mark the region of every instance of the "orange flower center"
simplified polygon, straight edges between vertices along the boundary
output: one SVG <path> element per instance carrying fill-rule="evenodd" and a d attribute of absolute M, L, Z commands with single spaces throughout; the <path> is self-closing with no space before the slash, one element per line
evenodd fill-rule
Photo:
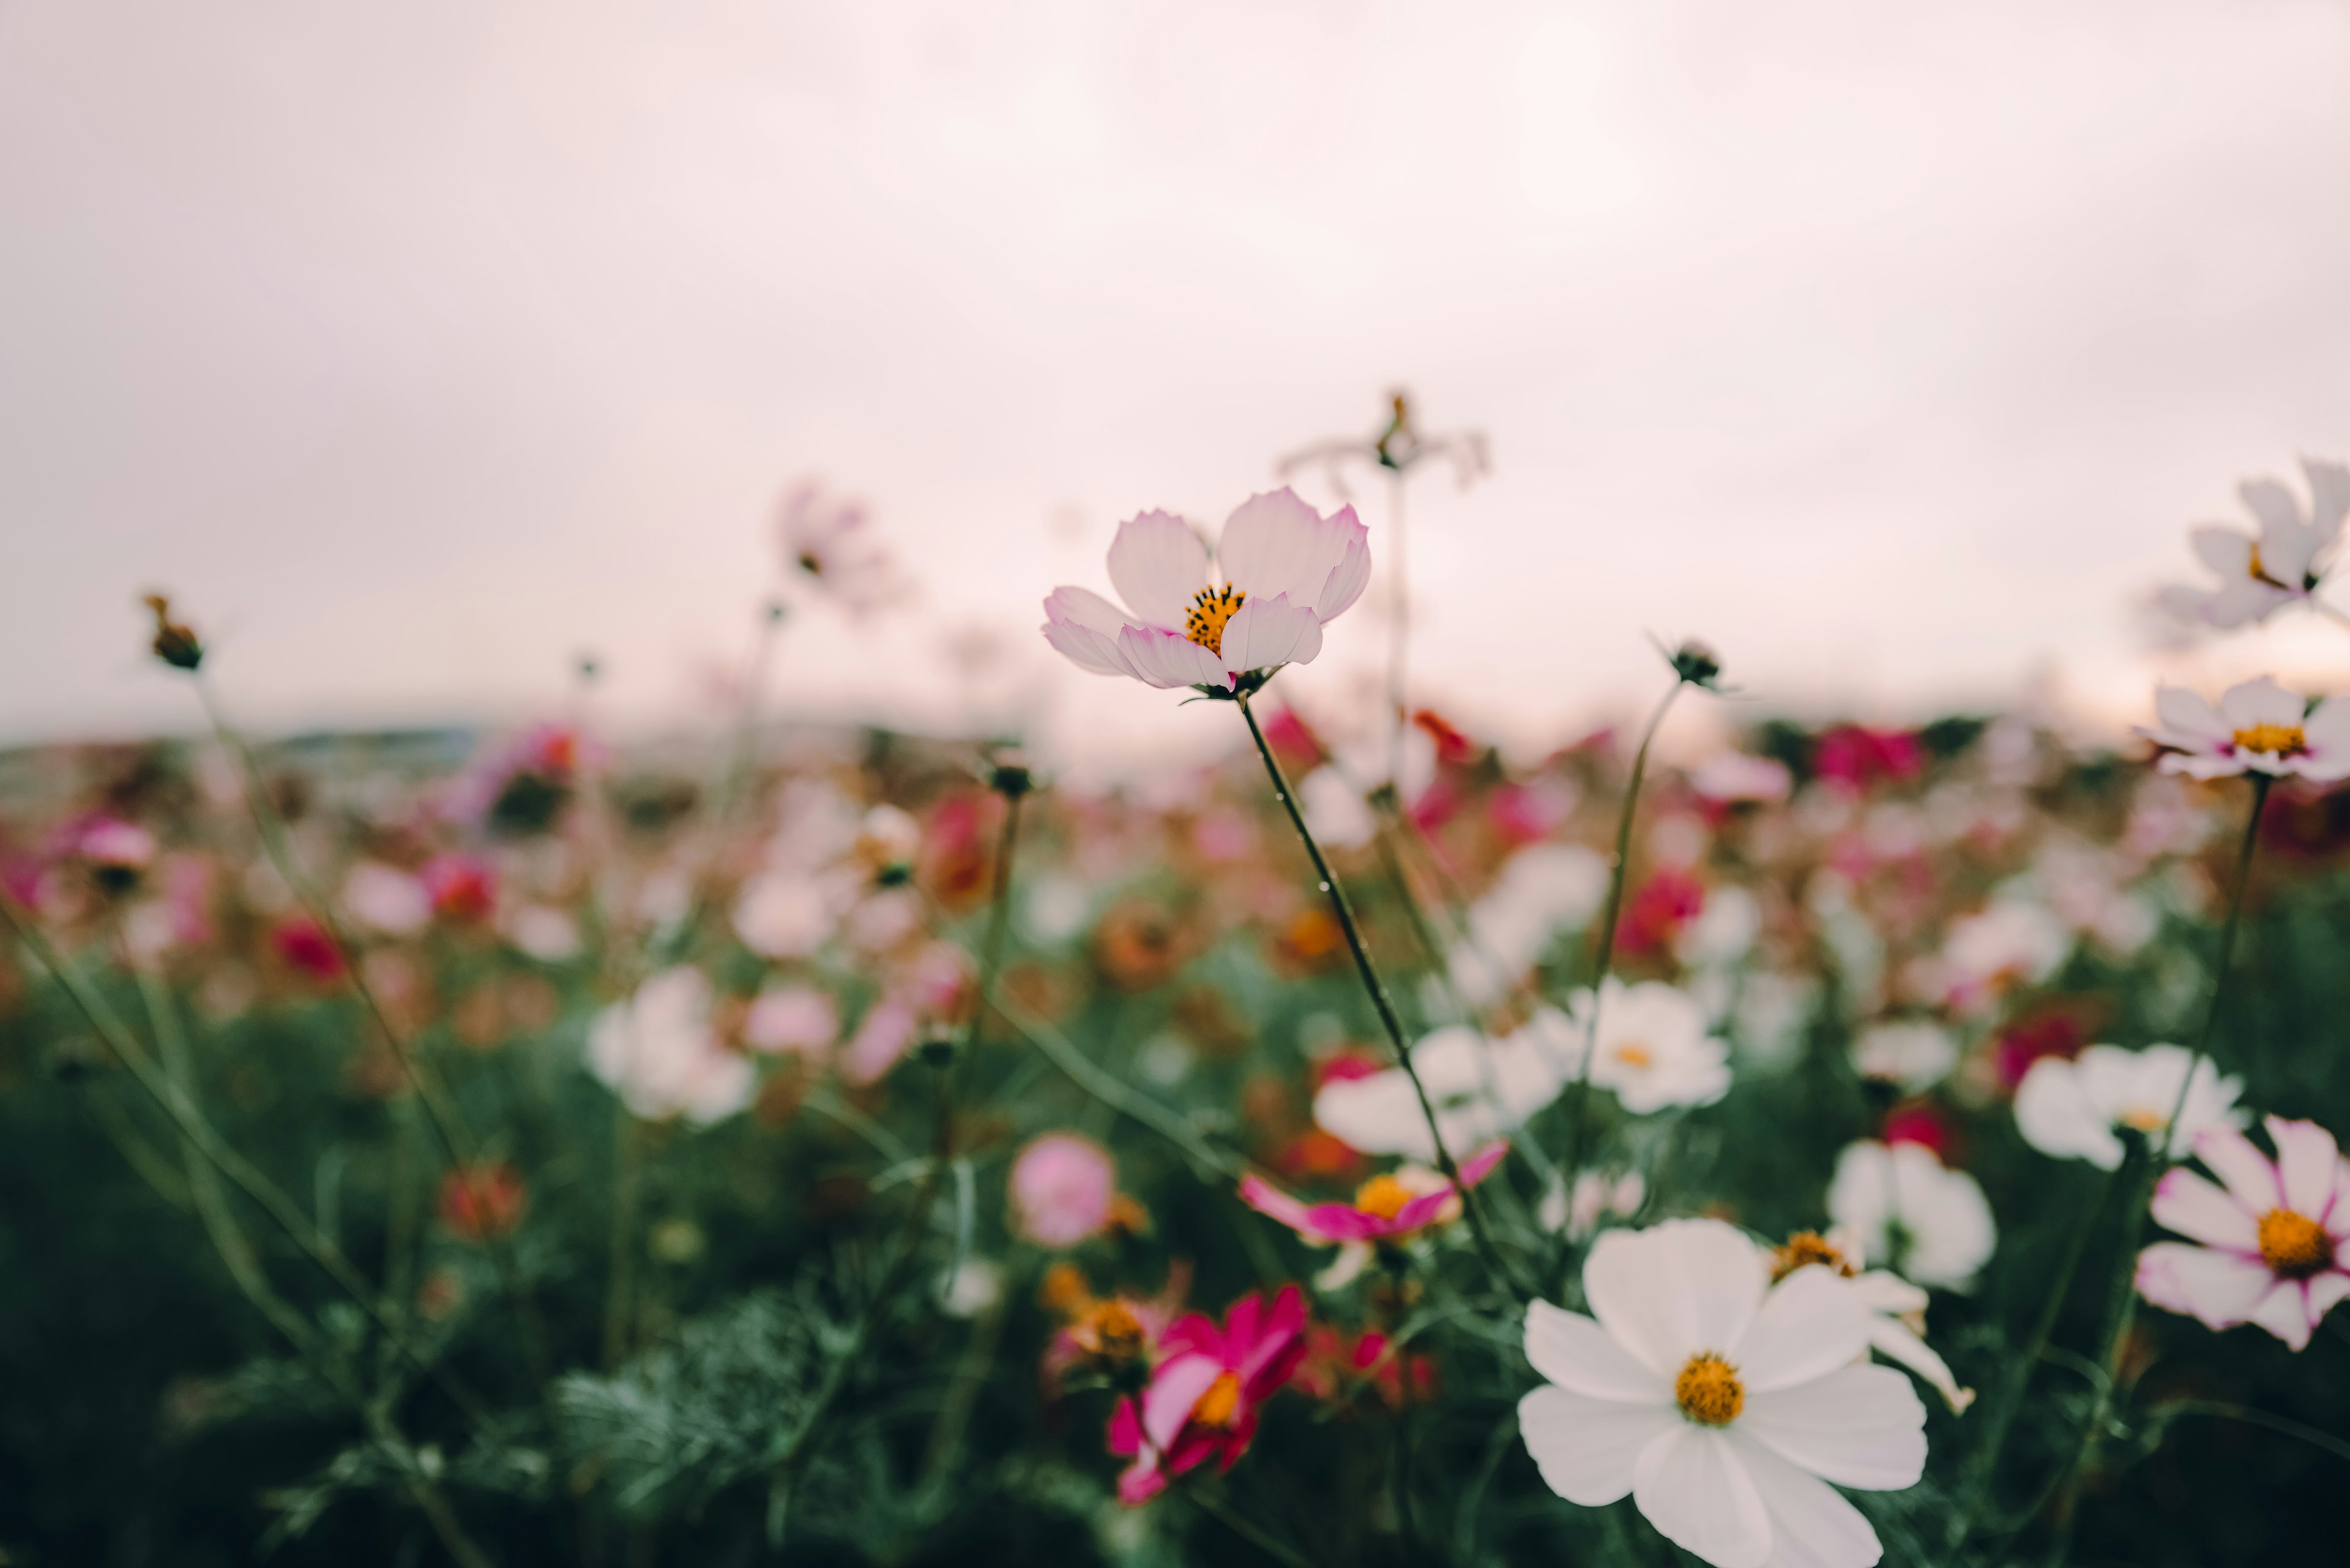
<path fill-rule="evenodd" d="M 1226 1370 L 1202 1394 L 1191 1411 L 1191 1420 L 1200 1425 L 1221 1428 L 1231 1427 L 1238 1414 L 1242 1387 L 1239 1375 Z"/>
<path fill-rule="evenodd" d="M 1694 1423 L 1713 1427 L 1728 1426 L 1739 1417 L 1743 1407 L 1743 1389 L 1735 1369 L 1716 1354 L 1708 1351 L 1690 1357 L 1675 1381 L 1675 1398 L 1684 1417 Z"/>
<path fill-rule="evenodd" d="M 2274 754 L 2281 757 L 2303 754 L 2307 749 L 2304 729 L 2299 725 L 2262 723 L 2234 731 L 2232 737 L 2234 744 L 2239 751 Z"/>
<path fill-rule="evenodd" d="M 1627 1066 L 1637 1070 L 1648 1067 L 1653 1062 L 1653 1055 L 1649 1048 L 1644 1044 L 1635 1042 L 1620 1044 L 1614 1049 L 1613 1054 L 1616 1060 Z"/>
<path fill-rule="evenodd" d="M 2141 1133 L 2149 1134 L 2161 1129 L 2167 1125 L 2168 1118 L 2167 1111 L 2148 1106 L 2136 1106 L 2124 1110 L 2118 1117 L 2121 1123 Z"/>
<path fill-rule="evenodd" d="M 1815 1264 L 1827 1266 L 1843 1277 L 1854 1277 L 1858 1271 L 1841 1251 L 1815 1231 L 1804 1231 L 1792 1234 L 1784 1244 L 1774 1249 L 1773 1282 L 1802 1267 Z"/>
<path fill-rule="evenodd" d="M 1187 613 L 1185 635 L 1188 639 L 1207 649 L 1213 653 L 1221 654 L 1221 641 L 1225 626 L 1246 600 L 1245 591 L 1236 590 L 1228 584 L 1222 588 L 1201 588 L 1193 597 L 1191 609 Z"/>
<path fill-rule="evenodd" d="M 2302 1280 L 2325 1271 L 2333 1263 L 2334 1251 L 2331 1240 L 2317 1221 L 2292 1210 L 2276 1208 L 2263 1216 L 2259 1222 L 2258 1240 L 2262 1259 L 2274 1272 L 2288 1279 Z"/>
<path fill-rule="evenodd" d="M 1355 1194 L 1354 1205 L 1357 1210 L 1384 1220 L 1393 1220 L 1417 1196 L 1399 1180 L 1391 1175 L 1379 1175 L 1364 1183 Z"/>

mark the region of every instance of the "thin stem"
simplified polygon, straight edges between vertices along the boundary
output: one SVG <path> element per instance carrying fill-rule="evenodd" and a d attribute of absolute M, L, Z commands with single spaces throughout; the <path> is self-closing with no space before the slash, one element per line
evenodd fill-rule
<path fill-rule="evenodd" d="M 1290 1568 L 1312 1568 L 1311 1559 L 1269 1533 L 1205 1490 L 1191 1490 L 1183 1493 L 1202 1511 L 1265 1553 Z"/>
<path fill-rule="evenodd" d="M 1627 872 L 1631 836 L 1651 744 L 1666 716 L 1687 682 L 1678 678 L 1652 711 L 1637 749 L 1619 815 L 1609 887 L 1599 927 L 1599 943 L 1591 981 L 1591 1007 L 1585 1033 L 1585 1045 L 1575 1078 L 1570 1120 L 1573 1141 L 1562 1168 L 1570 1179 L 1581 1173 L 1588 1134 L 1590 1076 L 1596 1052 L 1605 984 L 1610 973 Z"/>
<path fill-rule="evenodd" d="M 636 1220 L 641 1186 L 643 1135 L 633 1114 L 616 1097 L 613 1103 L 613 1190 L 601 1360 L 608 1371 L 617 1367 L 626 1356 L 632 1344 L 632 1302 Z"/>
<path fill-rule="evenodd" d="M 1406 550 L 1406 472 L 1399 467 L 1389 470 L 1387 555 L 1388 559 L 1391 617 L 1388 693 L 1390 724 L 1388 784 L 1399 793 L 1401 789 L 1405 742 L 1409 723 L 1407 684 L 1410 604 Z"/>
<path fill-rule="evenodd" d="M 2157 1181 L 2175 1153 L 2177 1130 L 2199 1069 L 2205 1063 L 2226 1000 L 2230 971 L 2264 808 L 2273 781 L 2270 774 L 2250 774 L 2253 793 L 2235 865 L 2228 909 L 2220 939 L 2210 1004 L 2171 1111 L 2159 1130 L 2160 1147 L 2149 1144 L 2137 1158 L 2140 1166 L 2123 1210 L 2116 1261 L 2109 1281 L 2104 1329 L 2095 1363 L 2106 1373 L 2098 1386 L 2082 1439 L 2065 1472 L 2059 1496 L 2055 1562 L 2061 1562 L 2069 1545 L 2076 1519 L 2079 1488 L 2095 1462 L 2112 1401 L 2119 1358 L 2135 1319 L 2137 1242 Z"/>
<path fill-rule="evenodd" d="M 1321 889 L 1326 896 L 1397 1059 L 1410 1082 L 1431 1136 L 1440 1170 L 1461 1196 L 1463 1214 L 1481 1255 L 1497 1281 L 1518 1284 L 1487 1234 L 1480 1204 L 1461 1178 L 1460 1169 L 1440 1132 L 1433 1104 L 1417 1070 L 1400 1018 L 1357 927 L 1349 899 L 1306 823 L 1295 794 L 1253 711 L 1246 695 L 1237 701 L 1275 791 L 1313 864 Z"/>
<path fill-rule="evenodd" d="M 172 1120 L 183 1138 L 220 1174 L 262 1209 L 287 1237 L 362 1308 L 393 1345 L 436 1381 L 476 1426 L 486 1426 L 492 1417 L 485 1405 L 417 1344 L 394 1312 L 330 1240 L 320 1233 L 284 1191 L 230 1147 L 203 1115 L 156 1067 L 101 996 L 88 987 L 5 893 L 0 893 L 0 914 L 37 962 L 57 981 L 113 1054 Z"/>

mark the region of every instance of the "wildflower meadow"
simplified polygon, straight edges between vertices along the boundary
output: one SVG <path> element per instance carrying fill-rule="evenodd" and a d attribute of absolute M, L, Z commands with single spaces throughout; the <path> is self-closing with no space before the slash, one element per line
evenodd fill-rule
<path fill-rule="evenodd" d="M 381 1564 L 1712 1564 L 1712 1568 L 2336 1563 L 2350 1459 L 2350 699 L 2272 681 L 2148 691 L 2136 737 L 2093 749 L 2032 712 L 1960 712 L 1906 726 L 1794 721 L 1700 637 L 1659 643 L 1648 709 L 1541 757 L 1513 756 L 1420 698 L 1411 677 L 1404 486 L 1486 472 L 1482 441 L 1424 437 L 1402 397 L 1373 440 L 1305 451 L 1205 519 L 1135 503 L 1085 581 L 1035 584 L 1045 643 L 1165 722 L 1216 737 L 1215 760 L 1074 780 L 1021 734 L 919 735 L 771 719 L 808 607 L 868 618 L 880 647 L 914 573 L 877 517 L 814 486 L 789 491 L 772 521 L 774 576 L 733 604 L 757 676 L 723 728 L 655 741 L 597 721 L 591 660 L 570 704 L 507 731 L 275 735 L 246 730 L 204 606 L 126 581 L 121 644 L 183 689 L 187 724 L 158 740 L 13 751 L 0 775 L 0 1563 Z M 2243 518 L 2183 534 L 2167 612 L 2220 637 L 2275 617 L 2350 620 L 2324 597 L 2350 502 L 2350 468 L 2320 461 L 2242 486 Z M 1385 696 L 1353 713 L 1293 701 L 1283 674 L 1350 639 L 1378 649 Z M 1668 764 L 1651 744 L 1669 711 L 1715 705 L 1721 744 Z M 1568 701 L 1573 670 L 1521 671 Z"/>

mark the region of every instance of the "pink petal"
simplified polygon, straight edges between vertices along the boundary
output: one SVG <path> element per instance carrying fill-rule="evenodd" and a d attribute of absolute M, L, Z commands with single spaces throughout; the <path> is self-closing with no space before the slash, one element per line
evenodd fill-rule
<path fill-rule="evenodd" d="M 2241 1254 L 2258 1255 L 2258 1217 L 2247 1211 L 2232 1194 L 2181 1167 L 2167 1172 L 2158 1184 L 2149 1210 L 2158 1223 L 2195 1241 Z"/>
<path fill-rule="evenodd" d="M 1326 519 L 1287 487 L 1252 497 L 1234 511 L 1227 522 L 1218 547 L 1218 566 L 1225 578 L 1254 597 L 1285 595 L 1303 608 L 1317 609 L 1315 599 L 1346 556 L 1349 545 L 1367 535 L 1349 508 Z"/>
<path fill-rule="evenodd" d="M 1252 1175 L 1243 1179 L 1239 1190 L 1240 1199 L 1249 1206 L 1303 1234 L 1312 1234 L 1312 1212 L 1306 1204 Z"/>
<path fill-rule="evenodd" d="M 2278 1279 L 2243 1321 L 2269 1331 L 2295 1352 L 2305 1348 L 2321 1314 L 2313 1313 L 2303 1282 Z"/>
<path fill-rule="evenodd" d="M 1295 1285 L 1286 1285 L 1276 1295 L 1270 1307 L 1257 1319 L 1249 1336 L 1244 1340 L 1237 1323 L 1228 1330 L 1227 1340 L 1238 1356 L 1232 1369 L 1241 1374 L 1244 1385 L 1253 1390 L 1271 1369 L 1288 1357 L 1293 1348 L 1302 1350 L 1302 1335 L 1306 1315 L 1303 1295 Z"/>
<path fill-rule="evenodd" d="M 2190 532 L 2190 543 L 2195 553 L 2205 565 L 2224 579 L 2249 576 L 2254 542 L 2251 536 L 2236 529 L 2216 524 L 2199 526 Z"/>
<path fill-rule="evenodd" d="M 2195 1153 L 2204 1165 L 2220 1179 L 2237 1203 L 2257 1217 L 2280 1205 L 2282 1198 L 2274 1167 L 2243 1134 L 2231 1127 L 2215 1127 L 2198 1134 L 2194 1145 Z"/>
<path fill-rule="evenodd" d="M 1159 1349 L 1164 1355 L 1192 1354 L 1206 1356 L 1221 1364 L 1227 1360 L 1224 1337 L 1212 1318 L 1197 1312 L 1185 1314 L 1168 1326 L 1159 1337 Z"/>
<path fill-rule="evenodd" d="M 2333 1195 L 2339 1153 L 2335 1139 L 2324 1128 L 2311 1121 L 2290 1121 L 2272 1116 L 2264 1123 L 2278 1154 L 2276 1171 L 2284 1208 L 2322 1222 L 2326 1218 Z"/>
<path fill-rule="evenodd" d="M 1295 605 L 1285 594 L 1262 599 L 1253 594 L 1224 626 L 1221 639 L 1222 669 L 1235 674 L 1276 668 L 1285 663 L 1308 663 L 1319 653 L 1322 641 L 1321 624 L 1310 608 Z"/>
<path fill-rule="evenodd" d="M 1501 1162 L 1510 1150 L 1507 1141 L 1498 1141 L 1477 1152 L 1459 1168 L 1462 1187 L 1476 1188 Z"/>
<path fill-rule="evenodd" d="M 1371 558 L 1367 538 L 1357 537 L 1349 541 L 1345 553 L 1312 601 L 1318 618 L 1326 624 L 1357 602 L 1367 584 L 1371 569 Z M 1355 519 L 1352 506 L 1345 508 L 1337 516 L 1350 522 Z"/>
<path fill-rule="evenodd" d="M 1118 1457 L 1130 1457 L 1139 1452 L 1141 1448 L 1141 1428 L 1139 1417 L 1131 1397 L 1120 1396 L 1114 1405 L 1107 1432 L 1107 1452 Z"/>
<path fill-rule="evenodd" d="M 1335 1241 L 1366 1241 L 1395 1234 L 1409 1228 L 1402 1220 L 1417 1207 L 1424 1210 L 1419 1223 L 1451 1194 L 1431 1195 L 1435 1201 L 1431 1204 L 1430 1198 L 1414 1199 L 1393 1219 L 1383 1218 L 1343 1203 L 1323 1203 L 1307 1210 L 1305 1231 L 1310 1234 Z"/>
<path fill-rule="evenodd" d="M 1081 667 L 1096 673 L 1131 676 L 1135 673 L 1118 649 L 1118 639 L 1127 622 L 1123 614 L 1101 596 L 1081 587 L 1066 586 L 1056 588 L 1044 602 L 1047 620 L 1042 629 L 1047 642 Z"/>
<path fill-rule="evenodd" d="M 1180 628 L 1192 599 L 1207 584 L 1208 554 L 1198 536 L 1180 518 L 1155 509 L 1121 523 L 1107 554 L 1108 576 L 1121 597 L 1141 621 L 1164 631 Z"/>
<path fill-rule="evenodd" d="M 1201 1398 L 1226 1370 L 1214 1356 L 1186 1354 L 1160 1365 L 1143 1395 L 1142 1425 L 1152 1444 L 1163 1451 L 1170 1449 Z"/>
<path fill-rule="evenodd" d="M 2204 697 L 2195 691 L 2175 687 L 2158 687 L 2154 700 L 2161 728 L 2199 741 L 2225 739 L 2234 729 Z"/>
<path fill-rule="evenodd" d="M 2160 1242 L 2145 1248 L 2139 1255 L 2136 1286 L 2147 1301 L 2165 1310 L 2194 1316 L 2210 1329 L 2225 1329 L 2247 1322 L 2269 1291 L 2275 1278 L 2262 1262 L 2229 1252 L 2176 1242 Z"/>
<path fill-rule="evenodd" d="M 1118 651 L 1139 679 L 1163 690 L 1201 685 L 1227 688 L 1232 684 L 1220 659 L 1207 649 L 1172 632 L 1129 626 L 1120 631 Z"/>
<path fill-rule="evenodd" d="M 1155 1455 L 1144 1455 L 1119 1475 L 1118 1482 L 1118 1493 L 1120 1503 L 1128 1507 L 1139 1506 L 1166 1490 L 1167 1479 L 1158 1467 Z"/>

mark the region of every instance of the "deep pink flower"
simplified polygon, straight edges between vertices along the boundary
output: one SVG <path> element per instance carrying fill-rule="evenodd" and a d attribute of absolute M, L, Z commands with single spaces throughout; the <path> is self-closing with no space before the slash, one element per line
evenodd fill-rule
<path fill-rule="evenodd" d="M 1685 925 L 1703 910 L 1706 888 L 1696 877 L 1679 868 L 1661 869 L 1643 882 L 1627 903 L 1617 941 L 1624 952 L 1632 956 L 1645 956 L 1665 951 Z"/>
<path fill-rule="evenodd" d="M 1008 1183 L 1014 1228 L 1021 1235 L 1041 1246 L 1055 1249 L 1071 1247 L 1102 1231 L 1108 1225 L 1116 1195 L 1115 1168 L 1109 1152 L 1093 1140 L 1076 1134 L 1063 1132 L 1045 1134 L 1028 1143 L 1014 1160 Z"/>
<path fill-rule="evenodd" d="M 479 859 L 460 852 L 438 856 L 427 863 L 420 874 L 436 916 L 453 921 L 474 921 L 489 916 L 494 904 L 494 880 L 490 867 Z"/>
<path fill-rule="evenodd" d="M 296 915 L 284 921 L 273 931 L 272 941 L 279 956 L 295 968 L 319 979 L 332 979 L 343 972 L 342 955 L 329 934 L 316 921 L 305 915 Z"/>
<path fill-rule="evenodd" d="M 2136 1285 L 2147 1301 L 2168 1311 L 2189 1314 L 2216 1331 L 2249 1323 L 2262 1327 L 2296 1351 L 2305 1347 L 2318 1321 L 2350 1293 L 2350 1169 L 2331 1133 L 2314 1123 L 2270 1117 L 2264 1122 L 2278 1156 L 2273 1162 L 2234 1128 L 2208 1128 L 2194 1140 L 2196 1156 L 2225 1186 L 2216 1185 L 2183 1167 L 2169 1169 L 2158 1187 L 2150 1212 L 2158 1222 L 2199 1244 L 2167 1241 L 2147 1247 L 2139 1256 Z"/>
<path fill-rule="evenodd" d="M 1902 780 L 1916 775 L 1923 762 L 1916 736 L 1906 732 L 1876 730 L 1854 723 L 1833 727 L 1818 736 L 1814 757 L 1814 772 L 1822 778 L 1855 794 L 1882 780 Z"/>
<path fill-rule="evenodd" d="M 1159 1339 L 1159 1361 L 1138 1403 L 1132 1396 L 1118 1398 L 1107 1431 L 1108 1452 L 1134 1460 L 1118 1480 L 1119 1501 L 1136 1507 L 1164 1490 L 1170 1476 L 1182 1474 L 1214 1456 L 1227 1471 L 1246 1449 L 1256 1430 L 1260 1405 L 1289 1381 L 1304 1352 L 1305 1303 L 1296 1286 L 1281 1289 L 1268 1310 L 1253 1292 L 1231 1304 L 1222 1328 L 1203 1314 L 1190 1314 L 1173 1323 Z"/>
<path fill-rule="evenodd" d="M 1239 1193 L 1243 1201 L 1313 1241 L 1341 1242 L 1385 1240 L 1409 1234 L 1443 1218 L 1458 1197 L 1450 1182 L 1440 1181 L 1433 1190 L 1417 1193 L 1393 1175 L 1382 1175 L 1367 1181 L 1350 1202 L 1308 1205 L 1253 1176 L 1243 1178 Z M 1507 1151 L 1507 1143 L 1496 1142 L 1461 1164 L 1461 1176 L 1464 1186 L 1474 1187 L 1496 1168 Z"/>
<path fill-rule="evenodd" d="M 1950 1139 L 1949 1128 L 1941 1117 L 1928 1105 L 1913 1104 L 1894 1108 L 1886 1117 L 1882 1139 L 1887 1146 L 1905 1142 L 1918 1144 L 1932 1150 L 1939 1158 L 1947 1158 Z"/>

